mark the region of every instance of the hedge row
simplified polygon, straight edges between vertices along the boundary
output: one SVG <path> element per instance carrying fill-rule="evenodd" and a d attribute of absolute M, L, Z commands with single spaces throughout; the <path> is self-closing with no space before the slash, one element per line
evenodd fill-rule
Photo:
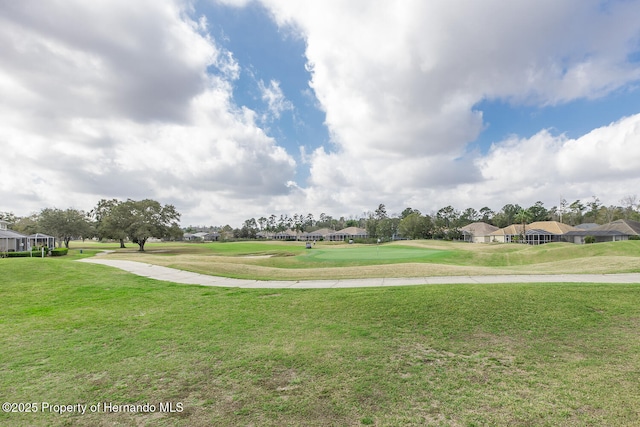
<path fill-rule="evenodd" d="M 8 258 L 19 257 L 37 257 L 41 256 L 41 250 L 35 250 L 31 251 L 25 251 L 7 252 L 3 252 L 1 255 Z M 69 249 L 65 248 L 56 248 L 49 251 L 51 256 L 62 256 L 67 255 Z"/>
<path fill-rule="evenodd" d="M 51 256 L 60 256 L 67 255 L 68 251 L 68 248 L 56 248 L 52 250 L 51 251 Z"/>
<path fill-rule="evenodd" d="M 15 257 L 28 257 L 32 256 L 30 251 L 21 251 L 17 252 L 9 252 L 3 253 L 3 257 L 4 256 L 8 258 Z"/>

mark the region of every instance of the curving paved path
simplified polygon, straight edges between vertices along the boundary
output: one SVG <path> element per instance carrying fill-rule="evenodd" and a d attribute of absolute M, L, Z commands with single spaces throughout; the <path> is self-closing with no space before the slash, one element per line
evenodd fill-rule
<path fill-rule="evenodd" d="M 553 282 L 562 283 L 629 283 L 640 284 L 640 273 L 610 274 L 573 274 L 551 275 L 499 275 L 477 276 L 447 276 L 399 278 L 341 279 L 330 280 L 274 281 L 265 281 L 227 278 L 196 273 L 139 262 L 123 260 L 114 260 L 93 257 L 79 260 L 81 262 L 100 264 L 118 268 L 137 275 L 159 280 L 183 284 L 190 284 L 208 286 L 254 288 L 343 288 L 440 284 L 476 284 Z"/>

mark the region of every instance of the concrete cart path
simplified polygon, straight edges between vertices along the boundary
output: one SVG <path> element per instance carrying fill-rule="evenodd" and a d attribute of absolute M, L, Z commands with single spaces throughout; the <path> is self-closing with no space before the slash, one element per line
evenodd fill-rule
<path fill-rule="evenodd" d="M 550 275 L 498 275 L 476 276 L 444 276 L 400 278 L 337 279 L 329 280 L 286 280 L 266 281 L 239 279 L 213 276 L 139 262 L 123 260 L 115 260 L 93 257 L 78 261 L 105 265 L 118 268 L 137 275 L 174 283 L 224 287 L 257 288 L 344 288 L 435 284 L 476 284 L 556 282 L 561 283 L 631 283 L 640 284 L 640 273 L 610 274 L 572 274 Z"/>

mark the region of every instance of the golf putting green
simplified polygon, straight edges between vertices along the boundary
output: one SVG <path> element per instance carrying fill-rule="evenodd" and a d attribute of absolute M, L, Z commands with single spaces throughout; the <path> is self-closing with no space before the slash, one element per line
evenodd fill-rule
<path fill-rule="evenodd" d="M 448 251 L 401 246 L 356 246 L 344 248 L 325 248 L 319 249 L 313 248 L 303 255 L 308 259 L 337 261 L 342 260 L 354 261 L 357 260 L 397 260 L 404 259 L 408 260 L 422 258 L 426 258 L 445 254 Z"/>

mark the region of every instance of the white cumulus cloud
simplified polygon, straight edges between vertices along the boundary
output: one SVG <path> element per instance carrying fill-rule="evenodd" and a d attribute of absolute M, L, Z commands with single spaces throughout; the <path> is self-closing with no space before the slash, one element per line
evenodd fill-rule
<path fill-rule="evenodd" d="M 0 8 L 0 89 L 3 95 L 0 99 L 0 145 L 4 149 L 0 161 L 0 209 L 24 215 L 51 206 L 90 209 L 101 198 L 154 198 L 166 203 L 174 202 L 189 222 L 216 223 L 236 221 L 238 212 L 248 212 L 270 202 L 271 197 L 288 193 L 287 183 L 294 178 L 296 164 L 292 157 L 257 125 L 254 112 L 235 104 L 232 97 L 233 81 L 238 78 L 239 64 L 206 33 L 206 21 L 197 16 L 189 4 L 178 1 L 70 1 L 62 3 L 4 2 Z"/>

